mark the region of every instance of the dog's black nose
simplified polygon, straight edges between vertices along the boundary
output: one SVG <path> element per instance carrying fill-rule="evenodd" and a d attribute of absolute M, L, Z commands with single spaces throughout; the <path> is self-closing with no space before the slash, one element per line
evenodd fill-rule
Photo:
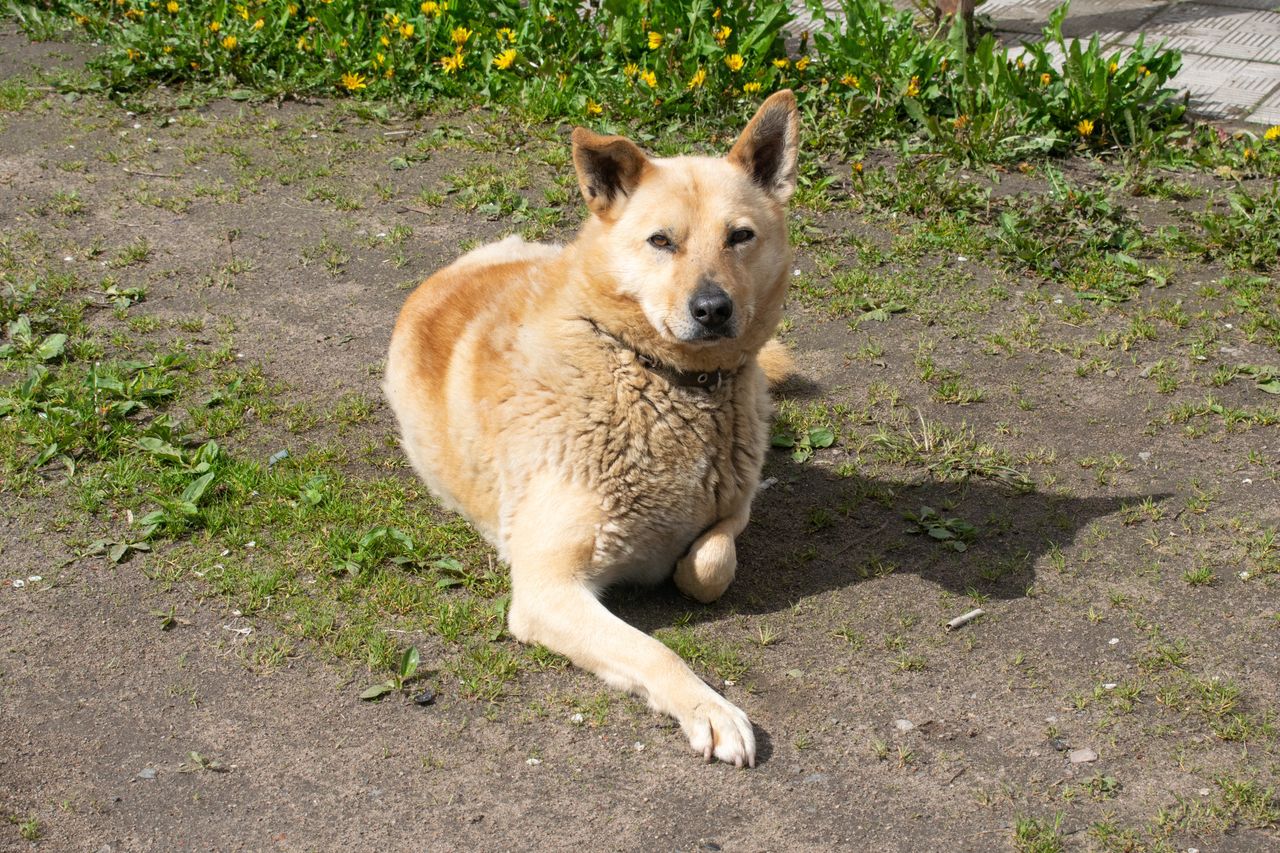
<path fill-rule="evenodd" d="M 689 305 L 690 312 L 696 321 L 709 331 L 717 331 L 723 328 L 733 314 L 733 302 L 729 295 L 716 285 L 704 286 L 692 295 Z"/>

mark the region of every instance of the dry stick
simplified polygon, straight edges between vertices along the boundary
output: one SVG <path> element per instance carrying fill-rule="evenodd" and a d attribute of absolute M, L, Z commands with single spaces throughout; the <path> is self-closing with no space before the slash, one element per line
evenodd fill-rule
<path fill-rule="evenodd" d="M 183 177 L 182 175 L 172 174 L 165 174 L 132 170 L 128 168 L 123 168 L 123 171 L 127 174 L 137 176 L 160 178 L 177 179 Z"/>
<path fill-rule="evenodd" d="M 981 608 L 977 608 L 969 612 L 955 618 L 946 623 L 946 630 L 952 631 L 985 614 L 985 611 Z"/>

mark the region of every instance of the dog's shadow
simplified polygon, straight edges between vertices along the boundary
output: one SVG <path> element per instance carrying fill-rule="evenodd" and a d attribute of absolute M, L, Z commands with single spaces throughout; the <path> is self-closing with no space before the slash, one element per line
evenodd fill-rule
<path fill-rule="evenodd" d="M 1150 498 L 1159 503 L 1167 494 L 1077 498 L 1016 489 L 999 482 L 973 478 L 963 482 L 900 482 L 841 474 L 818 461 L 795 462 L 784 452 L 772 451 L 764 471 L 766 488 L 755 499 L 751 523 L 737 541 L 738 575 L 722 599 L 708 607 L 683 597 L 669 581 L 656 589 L 623 587 L 611 592 L 605 602 L 624 620 L 649 632 L 675 623 L 717 620 L 730 613 L 766 614 L 784 611 L 807 598 L 897 573 L 913 573 L 955 594 L 1003 601 L 1027 595 L 1038 565 L 1049 565 L 1092 522 Z"/>

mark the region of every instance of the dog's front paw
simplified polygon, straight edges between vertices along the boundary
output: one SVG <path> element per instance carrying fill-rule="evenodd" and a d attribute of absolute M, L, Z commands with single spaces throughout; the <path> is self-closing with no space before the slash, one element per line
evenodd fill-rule
<path fill-rule="evenodd" d="M 717 533 L 707 535 L 695 542 L 686 555 L 678 561 L 674 577 L 675 584 L 681 592 L 703 603 L 710 603 L 721 597 L 736 575 L 736 546 L 732 537 Z"/>
<path fill-rule="evenodd" d="M 752 725 L 744 712 L 707 687 L 708 696 L 693 707 L 690 713 L 680 720 L 682 728 L 688 736 L 692 749 L 701 754 L 708 763 L 714 758 L 738 766 L 755 766 L 756 748 Z"/>

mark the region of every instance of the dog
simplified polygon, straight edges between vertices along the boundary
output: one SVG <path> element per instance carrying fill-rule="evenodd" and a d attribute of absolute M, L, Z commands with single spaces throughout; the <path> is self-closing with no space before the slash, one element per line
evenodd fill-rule
<path fill-rule="evenodd" d="M 680 591 L 706 604 L 720 597 L 736 574 L 735 539 L 747 524 L 768 444 L 769 384 L 790 369 L 785 348 L 774 339 L 791 269 L 786 206 L 796 187 L 799 121 L 795 97 L 788 89 L 766 99 L 725 157 L 650 158 L 628 139 L 577 128 L 572 133 L 573 162 L 589 216 L 569 245 L 532 244 L 514 236 L 472 251 L 429 278 L 406 301 L 391 337 L 384 387 L 412 466 L 442 503 L 464 515 L 511 567 L 510 633 L 521 642 L 541 644 L 678 720 L 694 751 L 741 767 L 755 763 L 755 737 L 748 716 L 702 680 L 668 647 L 614 616 L 597 597 L 615 582 L 658 583 L 671 576 Z"/>

